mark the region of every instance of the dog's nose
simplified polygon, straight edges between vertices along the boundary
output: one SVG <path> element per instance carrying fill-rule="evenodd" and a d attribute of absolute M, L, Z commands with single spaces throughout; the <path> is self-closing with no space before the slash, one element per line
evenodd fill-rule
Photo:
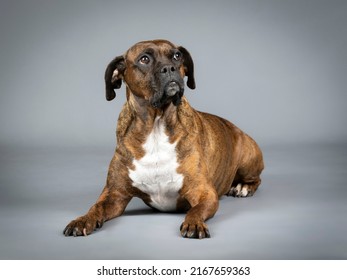
<path fill-rule="evenodd" d="M 168 75 L 172 73 L 176 72 L 176 70 L 177 70 L 175 66 L 171 65 L 165 65 L 161 68 L 160 73 L 164 75 Z"/>

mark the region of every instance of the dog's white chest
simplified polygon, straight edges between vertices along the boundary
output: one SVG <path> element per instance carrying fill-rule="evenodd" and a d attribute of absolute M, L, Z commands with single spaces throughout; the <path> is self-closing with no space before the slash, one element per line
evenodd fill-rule
<path fill-rule="evenodd" d="M 164 123 L 157 117 L 152 131 L 149 135 L 143 146 L 146 155 L 139 160 L 132 161 L 136 169 L 128 171 L 130 178 L 133 182 L 133 186 L 139 189 L 150 196 L 151 200 L 151 206 L 162 211 L 172 211 L 176 210 L 176 205 L 178 196 L 178 192 L 181 188 L 183 183 L 183 175 L 177 173 L 177 169 L 178 165 L 176 151 L 176 143 L 171 144 L 168 137 L 165 133 Z"/>

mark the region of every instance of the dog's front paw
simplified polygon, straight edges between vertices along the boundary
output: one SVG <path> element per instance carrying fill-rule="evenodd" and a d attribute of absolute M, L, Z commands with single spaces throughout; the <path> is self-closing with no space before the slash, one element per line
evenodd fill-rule
<path fill-rule="evenodd" d="M 181 226 L 180 229 L 180 230 L 182 237 L 187 238 L 196 238 L 201 239 L 206 238 L 210 238 L 210 234 L 207 226 L 205 223 L 198 221 L 200 222 L 196 222 L 192 221 L 190 222 L 188 221 L 184 221 Z"/>
<path fill-rule="evenodd" d="M 86 236 L 90 234 L 97 228 L 101 228 L 104 222 L 98 221 L 94 218 L 89 216 L 90 215 L 86 215 L 78 218 L 70 222 L 65 228 L 63 232 L 64 236 L 70 236 L 72 235 L 76 237 L 77 236 Z"/>

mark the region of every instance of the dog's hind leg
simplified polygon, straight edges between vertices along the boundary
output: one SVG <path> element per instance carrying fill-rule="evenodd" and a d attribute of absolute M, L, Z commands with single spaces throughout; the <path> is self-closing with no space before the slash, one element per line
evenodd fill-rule
<path fill-rule="evenodd" d="M 241 197 L 248 197 L 253 195 L 257 189 L 261 182 L 260 175 L 264 168 L 264 164 L 262 154 L 259 148 L 251 138 L 247 137 L 245 140 L 246 147 L 243 151 L 243 155 L 241 157 L 239 166 L 236 173 L 230 189 L 227 193 L 228 196 Z"/>
<path fill-rule="evenodd" d="M 253 195 L 257 189 L 261 182 L 260 175 L 264 167 L 261 153 L 258 156 L 247 163 L 240 166 L 236 173 L 236 175 L 231 185 L 229 192 L 227 192 L 227 196 L 242 197 L 248 197 Z"/>

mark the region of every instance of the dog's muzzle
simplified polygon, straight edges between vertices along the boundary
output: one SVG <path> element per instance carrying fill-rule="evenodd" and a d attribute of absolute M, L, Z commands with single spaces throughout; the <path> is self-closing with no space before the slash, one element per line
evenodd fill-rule
<path fill-rule="evenodd" d="M 172 102 L 175 106 L 179 105 L 184 92 L 184 80 L 180 77 L 179 73 L 175 67 L 171 65 L 164 65 L 159 71 L 157 80 L 159 85 L 156 86 L 157 90 L 154 94 L 151 102 L 152 106 L 156 108 L 160 108 Z"/>

